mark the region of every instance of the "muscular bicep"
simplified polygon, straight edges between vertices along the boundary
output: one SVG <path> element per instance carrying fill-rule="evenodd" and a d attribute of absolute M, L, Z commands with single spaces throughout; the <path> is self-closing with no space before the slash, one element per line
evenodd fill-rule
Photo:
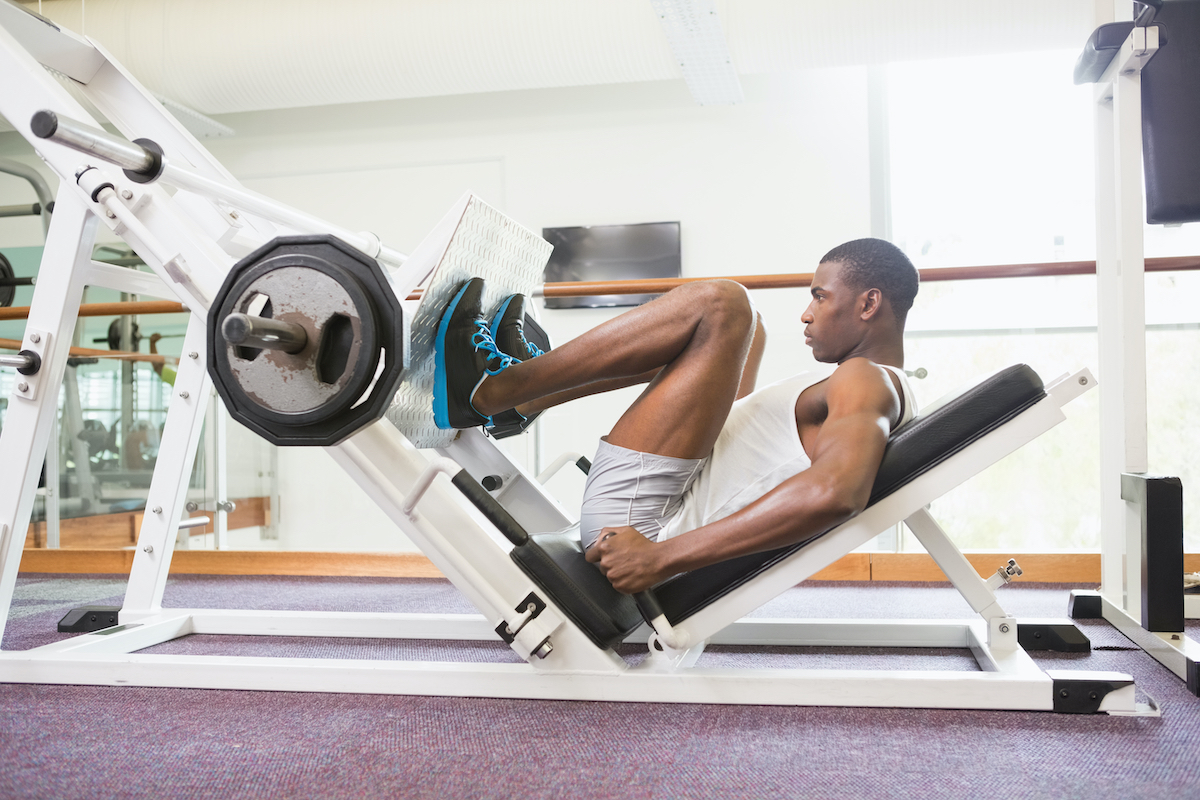
<path fill-rule="evenodd" d="M 815 476 L 821 476 L 840 497 L 860 511 L 866 504 L 890 433 L 891 421 L 897 412 L 898 399 L 885 378 L 858 370 L 846 379 L 830 385 L 828 396 L 828 414 L 814 442 L 811 469 Z"/>

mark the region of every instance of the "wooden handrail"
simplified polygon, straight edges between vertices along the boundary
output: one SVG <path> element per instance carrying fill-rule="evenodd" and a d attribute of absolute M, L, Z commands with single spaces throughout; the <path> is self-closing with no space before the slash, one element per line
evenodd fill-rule
<path fill-rule="evenodd" d="M 77 316 L 84 317 L 156 314 L 185 312 L 189 309 L 180 303 L 172 301 L 134 301 L 84 304 L 79 306 Z M 28 319 L 30 307 L 25 307 L 16 307 L 0 308 L 0 320 Z"/>
<path fill-rule="evenodd" d="M 120 351 L 75 347 L 70 347 L 69 356 L 74 357 L 93 358 L 91 357 L 139 361 L 154 364 L 175 363 L 177 359 L 159 354 L 148 354 L 125 351 Z M 0 338 L 0 349 L 14 350 L 18 351 L 22 349 L 24 343 L 19 340 Z"/>
<path fill-rule="evenodd" d="M 928 268 L 919 271 L 922 282 L 1050 276 L 1096 274 L 1096 261 L 1072 261 L 1023 264 L 962 267 Z M 714 278 L 679 278 L 675 279 L 649 279 L 612 282 L 591 282 L 547 283 L 544 287 L 544 296 L 549 298 L 612 294 L 655 294 L 665 292 L 682 284 Z M 810 286 L 813 277 L 812 273 L 745 276 L 728 276 L 724 279 L 736 281 L 749 289 L 795 288 Z M 1145 272 L 1183 271 L 1200 269 L 1200 256 L 1145 259 Z"/>
<path fill-rule="evenodd" d="M 718 279 L 734 280 L 749 289 L 799 288 L 809 286 L 813 277 L 812 273 L 658 279 L 644 279 L 621 281 L 562 282 L 546 283 L 543 288 L 544 296 L 550 298 L 602 295 L 658 294 L 691 282 Z M 1096 261 L 1070 261 L 982 266 L 929 268 L 919 271 L 922 282 L 1096 274 Z M 174 301 L 131 301 L 80 305 L 78 313 L 79 317 L 181 313 L 189 309 Z M 1145 272 L 1191 271 L 1200 269 L 1200 256 L 1145 258 Z M 0 321 L 28 318 L 29 307 L 0 308 Z M 423 292 L 418 289 L 409 295 L 408 300 L 419 300 Z"/>

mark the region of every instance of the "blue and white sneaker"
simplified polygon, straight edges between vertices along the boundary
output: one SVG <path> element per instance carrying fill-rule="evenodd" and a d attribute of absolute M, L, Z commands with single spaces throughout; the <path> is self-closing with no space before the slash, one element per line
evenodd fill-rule
<path fill-rule="evenodd" d="M 461 429 L 493 424 L 492 419 L 478 412 L 470 402 L 476 390 L 486 376 L 497 374 L 520 360 L 501 352 L 497 347 L 482 311 L 482 297 L 485 285 L 482 278 L 471 278 L 460 287 L 443 313 L 435 340 L 435 378 L 433 392 L 433 408 L 436 425 L 442 429 Z"/>
<path fill-rule="evenodd" d="M 501 352 L 522 361 L 543 355 L 543 350 L 533 343 L 527 340 L 524 331 L 526 299 L 524 295 L 515 294 L 509 297 L 503 302 L 493 317 L 490 328 L 492 338 Z M 486 430 L 493 438 L 501 439 L 521 433 L 529 427 L 541 412 L 537 412 L 526 417 L 513 408 L 494 415 Z"/>
<path fill-rule="evenodd" d="M 522 361 L 542 355 L 544 351 L 526 339 L 524 331 L 526 296 L 517 294 L 509 297 L 503 302 L 493 317 L 490 327 L 491 336 L 501 352 Z"/>

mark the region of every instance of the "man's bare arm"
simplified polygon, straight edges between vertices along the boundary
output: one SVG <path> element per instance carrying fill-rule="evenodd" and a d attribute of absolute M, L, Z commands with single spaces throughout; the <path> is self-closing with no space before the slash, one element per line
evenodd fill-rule
<path fill-rule="evenodd" d="M 722 520 L 657 544 L 649 541 L 632 528 L 606 529 L 586 557 L 597 564 L 617 589 L 628 594 L 643 590 L 671 576 L 742 555 L 788 546 L 822 532 L 856 515 L 865 508 L 891 427 L 899 403 L 887 377 L 874 364 L 846 362 L 829 380 L 827 399 L 829 413 L 814 443 L 811 467 L 788 480 L 742 510 Z"/>

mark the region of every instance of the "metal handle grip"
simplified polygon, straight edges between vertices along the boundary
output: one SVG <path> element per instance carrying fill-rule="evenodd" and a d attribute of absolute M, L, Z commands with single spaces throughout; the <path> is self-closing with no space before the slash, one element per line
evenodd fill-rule
<path fill-rule="evenodd" d="M 121 167 L 130 178 L 143 182 L 154 179 L 161 173 L 163 162 L 161 150 L 157 145 L 146 140 L 132 142 L 69 118 L 62 117 L 51 111 L 42 110 L 35 113 L 31 120 L 31 131 L 36 137 L 52 141 L 93 156 Z"/>
<path fill-rule="evenodd" d="M 453 476 L 452 482 L 501 533 L 514 545 L 524 544 L 530 538 L 524 528 L 464 469 Z"/>

